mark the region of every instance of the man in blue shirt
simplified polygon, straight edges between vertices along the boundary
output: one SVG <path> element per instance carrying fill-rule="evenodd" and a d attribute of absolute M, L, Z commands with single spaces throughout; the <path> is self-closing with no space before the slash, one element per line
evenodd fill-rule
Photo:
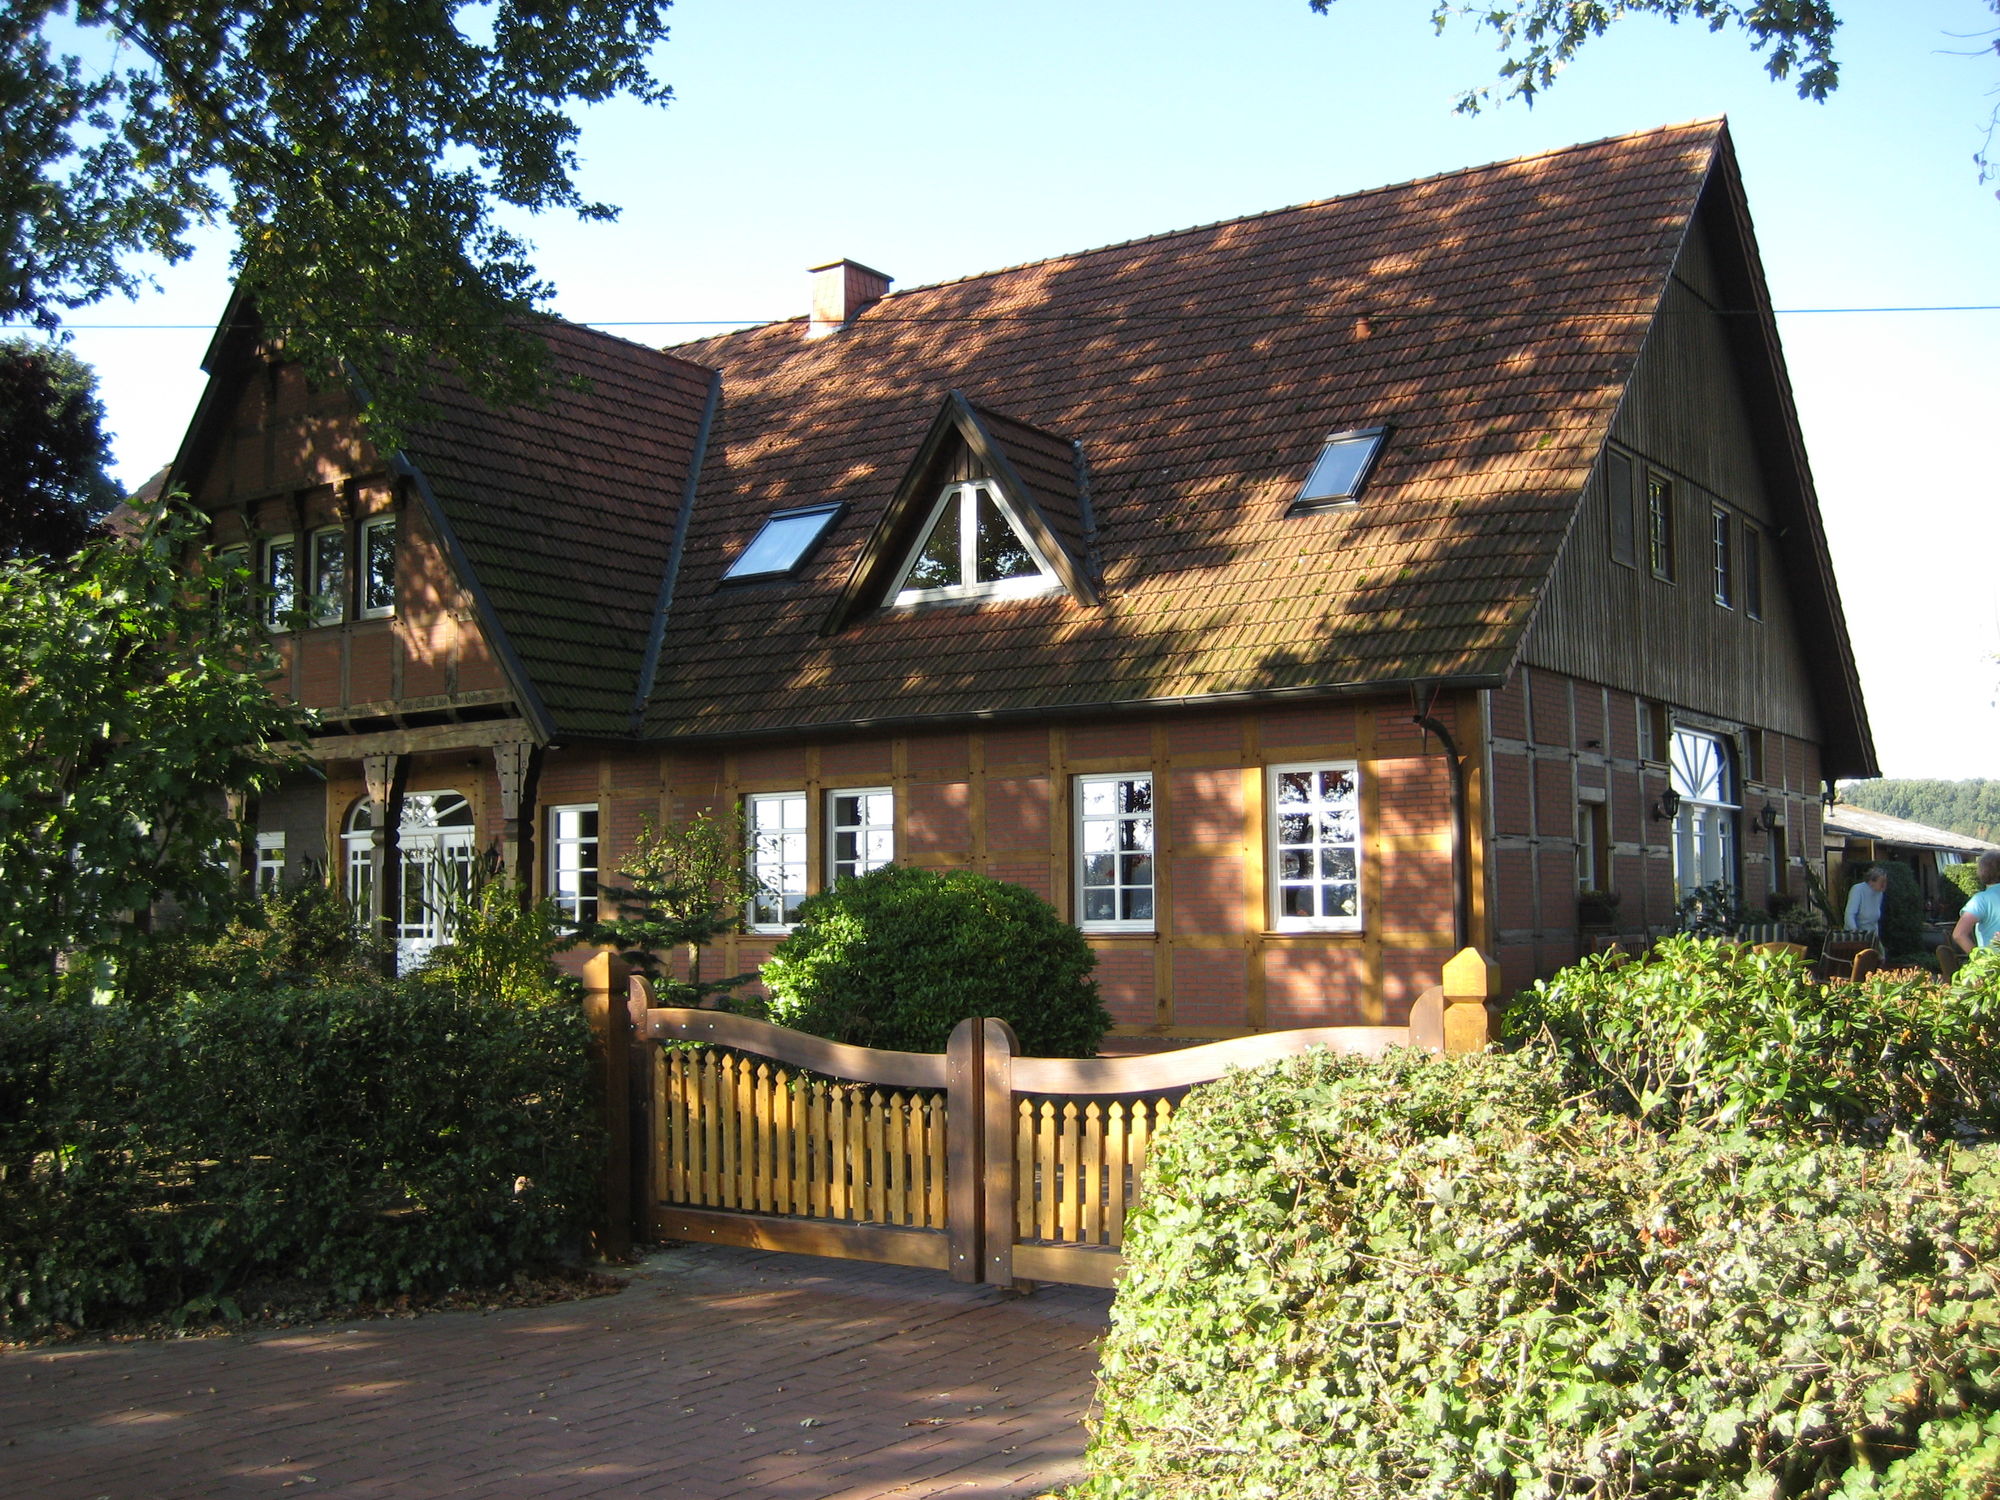
<path fill-rule="evenodd" d="M 1968 901 L 1953 932 L 1953 939 L 1960 948 L 1968 953 L 1977 948 L 1991 945 L 2000 931 L 2000 852 L 1986 852 L 1977 860 L 1977 876 L 1984 888 Z"/>
<path fill-rule="evenodd" d="M 1879 941 L 1881 920 L 1889 881 L 1888 869 L 1878 864 L 1870 867 L 1863 879 L 1851 887 L 1846 904 L 1845 925 L 1848 929 L 1867 933 Z"/>

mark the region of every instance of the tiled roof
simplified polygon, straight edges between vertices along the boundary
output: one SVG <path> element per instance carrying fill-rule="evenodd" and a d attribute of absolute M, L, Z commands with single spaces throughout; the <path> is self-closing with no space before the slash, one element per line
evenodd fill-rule
<path fill-rule="evenodd" d="M 431 392 L 437 412 L 412 432 L 403 451 L 432 491 L 505 635 L 559 732 L 583 735 L 625 735 L 697 433 L 708 397 L 711 372 L 659 351 L 573 325 L 551 323 L 546 331 L 558 380 L 543 407 L 493 412 L 452 381 Z M 587 379 L 588 389 L 567 388 L 562 377 Z"/>
<path fill-rule="evenodd" d="M 700 481 L 645 732 L 661 738 L 1504 674 L 1571 519 L 1725 133 L 1711 122 L 1675 127 L 1119 245 L 882 298 L 836 336 L 807 341 L 799 319 L 680 346 L 672 352 L 723 373 L 723 402 Z M 861 612 L 829 636 L 820 632 L 949 390 L 961 390 L 1012 452 L 1080 441 L 1103 598 L 1094 608 L 1065 597 Z M 773 509 L 828 499 L 848 502 L 838 528 L 797 578 L 719 590 L 719 572 Z M 1360 506 L 1290 517 L 1284 512 L 1329 432 L 1380 423 L 1394 429 Z M 1054 513 L 1080 499 L 1036 497 Z"/>

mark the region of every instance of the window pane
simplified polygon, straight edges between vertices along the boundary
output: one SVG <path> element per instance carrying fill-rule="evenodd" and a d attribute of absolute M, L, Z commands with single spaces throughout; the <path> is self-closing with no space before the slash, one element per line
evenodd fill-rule
<path fill-rule="evenodd" d="M 339 530 L 326 530 L 314 534 L 313 541 L 312 574 L 313 618 L 318 623 L 338 622 L 344 615 L 347 579 L 345 534 Z"/>
<path fill-rule="evenodd" d="M 1311 917 L 1317 915 L 1313 902 L 1313 888 L 1306 886 L 1284 886 L 1281 892 L 1281 913 L 1288 917 Z"/>
<path fill-rule="evenodd" d="M 363 589 L 363 609 L 370 612 L 392 612 L 395 601 L 395 522 L 391 519 L 369 522 L 364 529 L 365 547 Z"/>
<path fill-rule="evenodd" d="M 1376 432 L 1334 437 L 1327 442 L 1298 497 L 1300 503 L 1337 501 L 1351 498 L 1356 494 L 1364 472 L 1382 441 L 1382 433 Z"/>
<path fill-rule="evenodd" d="M 1138 921 L 1151 921 L 1153 917 L 1153 890 L 1148 888 L 1123 892 L 1125 904 L 1122 915 L 1125 920 Z"/>
<path fill-rule="evenodd" d="M 947 587 L 963 582 L 960 552 L 960 506 L 957 495 L 947 500 L 905 580 L 905 588 L 914 590 Z"/>
<path fill-rule="evenodd" d="M 1108 921 L 1117 919 L 1115 892 L 1109 889 L 1087 889 L 1084 893 L 1084 921 Z"/>
<path fill-rule="evenodd" d="M 1277 801 L 1287 804 L 1303 803 L 1310 800 L 1313 781 L 1310 773 L 1288 772 L 1277 777 Z"/>
<path fill-rule="evenodd" d="M 735 579 L 787 572 L 795 568 L 837 513 L 833 506 L 808 512 L 775 514 L 767 520 L 757 534 L 731 564 L 723 575 L 725 579 Z"/>
<path fill-rule="evenodd" d="M 1034 558 L 985 488 L 976 490 L 977 519 L 975 577 L 978 582 L 997 582 L 1012 578 L 1036 576 L 1039 571 Z"/>
<path fill-rule="evenodd" d="M 267 592 L 268 621 L 274 626 L 282 627 L 288 623 L 287 618 L 297 607 L 297 561 L 295 544 L 290 539 L 267 544 L 265 570 L 263 582 Z"/>

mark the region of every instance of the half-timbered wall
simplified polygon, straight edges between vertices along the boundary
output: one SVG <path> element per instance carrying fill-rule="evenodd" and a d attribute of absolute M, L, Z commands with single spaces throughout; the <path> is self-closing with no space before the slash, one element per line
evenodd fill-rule
<path fill-rule="evenodd" d="M 1597 883 L 1621 896 L 1617 922 L 1606 934 L 1644 940 L 1674 929 L 1677 893 L 1673 860 L 1673 823 L 1659 815 L 1658 802 L 1669 785 L 1667 738 L 1676 724 L 1716 733 L 1730 750 L 1742 809 L 1735 822 L 1739 890 L 1747 907 L 1806 895 L 1800 857 L 1816 862 L 1820 843 L 1820 764 L 1817 744 L 1765 728 L 1687 711 L 1673 712 L 1654 700 L 1538 668 L 1523 667 L 1503 689 L 1488 695 L 1489 723 L 1485 739 L 1490 807 L 1490 858 L 1483 876 L 1493 920 L 1489 935 L 1509 993 L 1575 958 L 1593 937 L 1578 930 L 1579 807 L 1602 806 L 1609 866 Z M 1778 827 L 1766 833 L 1755 822 L 1768 803 Z"/>
<path fill-rule="evenodd" d="M 610 871 L 627 853 L 644 818 L 681 823 L 706 807 L 736 806 L 753 793 L 804 791 L 809 812 L 808 889 L 826 884 L 825 794 L 843 787 L 889 787 L 894 793 L 896 859 L 919 866 L 971 868 L 1033 889 L 1075 919 L 1074 778 L 1091 773 L 1151 773 L 1157 854 L 1154 931 L 1089 934 L 1105 1001 L 1120 1029 L 1202 1037 L 1317 1025 L 1398 1024 L 1453 951 L 1449 776 L 1442 750 L 1415 726 L 1407 700 L 1125 719 L 1098 725 L 1041 725 L 750 747 L 715 752 L 550 750 L 536 792 L 543 807 L 592 802 L 599 806 L 602 868 Z M 1266 768 L 1277 763 L 1357 761 L 1361 791 L 1363 927 L 1358 933 L 1274 931 L 1267 883 Z M 747 934 L 722 941 L 709 961 L 717 974 L 750 971 L 771 954 L 779 935 Z M 1477 740 L 1478 708 L 1468 697 L 1453 726 L 1465 746 Z M 1432 710 L 1452 724 L 1452 704 Z"/>

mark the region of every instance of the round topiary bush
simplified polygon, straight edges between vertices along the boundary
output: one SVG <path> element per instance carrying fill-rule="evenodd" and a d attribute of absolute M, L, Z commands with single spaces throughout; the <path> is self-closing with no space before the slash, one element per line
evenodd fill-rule
<path fill-rule="evenodd" d="M 956 1022 L 980 1015 L 1009 1021 L 1025 1055 L 1090 1056 L 1110 1023 L 1090 974 L 1096 959 L 1080 933 L 1037 894 L 966 870 L 937 871 L 892 865 L 843 881 L 800 904 L 798 925 L 760 972 L 771 995 L 770 1016 L 776 1023 L 850 1044 L 909 1051 L 942 1051 Z"/>
<path fill-rule="evenodd" d="M 2000 1178 L 1988 1149 L 1928 1157 L 1900 1142 L 1881 1149 L 1698 1129 L 1666 1134 L 1566 1095 L 1561 1066 L 1534 1053 L 1436 1059 L 1409 1052 L 1376 1063 L 1320 1053 L 1237 1074 L 1195 1090 L 1155 1145 L 1100 1371 L 1100 1411 L 1082 1495 L 1121 1500 L 1780 1500 L 1957 1500 L 1993 1474 L 1987 1420 L 2000 1404 Z"/>

